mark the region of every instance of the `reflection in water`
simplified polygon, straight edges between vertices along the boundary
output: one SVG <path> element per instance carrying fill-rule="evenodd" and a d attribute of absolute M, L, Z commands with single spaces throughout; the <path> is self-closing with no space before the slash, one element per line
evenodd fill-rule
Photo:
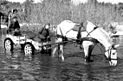
<path fill-rule="evenodd" d="M 52 67 L 52 62 L 51 58 L 47 55 L 41 55 L 40 58 L 41 56 L 40 61 L 40 69 L 42 78 L 49 79 L 50 78 L 50 74 L 52 70 L 51 71 Z"/>
<path fill-rule="evenodd" d="M 6 76 L 8 75 L 6 74 L 3 75 L 8 77 L 6 79 L 6 80 L 10 80 L 13 76 L 15 77 L 11 80 L 20 80 L 37 81 L 56 81 L 111 81 L 116 79 L 114 75 L 117 73 L 117 69 L 116 68 L 112 68 L 108 66 L 105 66 L 105 63 L 100 63 L 100 61 L 99 61 L 95 63 L 84 64 L 70 63 L 62 63 L 57 60 L 59 59 L 53 58 L 52 58 L 48 55 L 42 54 L 44 55 L 38 54 L 36 54 L 33 59 L 34 60 L 24 60 L 25 56 L 23 59 L 22 55 L 21 57 L 22 53 L 17 53 L 18 56 L 14 56 L 16 55 L 16 52 L 12 53 L 8 53 L 7 52 L 6 57 L 10 57 L 6 59 L 5 58 L 4 66 L 4 70 L 8 70 L 3 72 L 5 72 L 10 74 L 10 76 Z"/>
<path fill-rule="evenodd" d="M 83 80 L 84 78 L 91 81 L 93 79 L 92 68 L 90 64 L 86 65 L 85 66 L 85 76 L 83 76 Z"/>

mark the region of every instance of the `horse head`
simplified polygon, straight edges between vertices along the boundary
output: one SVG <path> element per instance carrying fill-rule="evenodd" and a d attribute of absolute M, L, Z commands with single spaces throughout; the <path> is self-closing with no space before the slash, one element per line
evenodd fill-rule
<path fill-rule="evenodd" d="M 110 66 L 116 66 L 117 64 L 117 47 L 119 47 L 119 45 L 113 45 L 107 50 L 106 50 L 105 54 L 107 58 L 109 61 Z"/>
<path fill-rule="evenodd" d="M 96 25 L 95 25 L 89 21 L 87 21 L 87 28 L 86 28 L 88 32 L 90 37 L 97 39 L 105 48 L 106 52 L 105 50 L 105 54 L 109 61 L 110 66 L 116 66 L 117 64 L 117 47 L 120 45 L 115 45 L 112 40 L 112 39 L 107 31 L 106 31 L 101 27 L 99 27 L 99 28 L 95 30 Z"/>
<path fill-rule="evenodd" d="M 56 28 L 58 26 L 53 25 L 52 26 L 51 25 L 49 29 L 50 33 L 50 36 L 56 36 L 57 31 Z"/>

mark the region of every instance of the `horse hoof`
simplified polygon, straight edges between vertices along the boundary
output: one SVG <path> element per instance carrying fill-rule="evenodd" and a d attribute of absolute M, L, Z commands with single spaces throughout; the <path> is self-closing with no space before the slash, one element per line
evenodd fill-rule
<path fill-rule="evenodd" d="M 59 58 L 60 58 L 63 63 L 64 61 L 64 56 L 59 56 Z"/>
<path fill-rule="evenodd" d="M 62 62 L 64 62 L 64 57 L 62 55 L 61 58 Z"/>

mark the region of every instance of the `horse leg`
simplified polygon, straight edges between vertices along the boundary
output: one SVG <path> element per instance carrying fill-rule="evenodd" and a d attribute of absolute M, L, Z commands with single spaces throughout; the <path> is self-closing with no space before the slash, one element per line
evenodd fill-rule
<path fill-rule="evenodd" d="M 64 61 L 63 50 L 63 45 L 58 45 L 58 53 L 60 58 L 61 56 L 62 61 Z"/>
<path fill-rule="evenodd" d="M 85 57 L 85 61 L 87 61 L 88 53 L 88 47 L 90 46 L 87 45 L 87 41 L 83 41 L 82 45 L 83 43 L 83 45 Z"/>
<path fill-rule="evenodd" d="M 92 50 L 93 52 L 94 45 L 90 45 L 88 51 L 88 61 L 91 62 L 94 60 L 91 60 Z"/>
<path fill-rule="evenodd" d="M 52 57 L 55 57 L 55 54 L 58 48 L 59 47 L 54 47 L 53 51 L 52 52 Z"/>
<path fill-rule="evenodd" d="M 82 45 L 83 43 L 83 45 L 85 57 L 85 61 L 88 62 L 90 62 L 90 58 L 91 56 L 92 48 L 91 51 L 89 51 L 90 49 L 90 45 L 92 45 L 94 44 L 90 41 L 83 41 Z"/>
<path fill-rule="evenodd" d="M 55 54 L 58 49 L 58 54 L 60 51 L 60 49 L 62 53 L 62 46 L 58 44 L 57 46 L 56 44 L 52 52 L 52 57 L 55 57 Z M 62 42 L 62 38 L 57 38 L 55 41 L 56 43 L 61 42 Z"/>
<path fill-rule="evenodd" d="M 58 49 L 57 45 L 54 45 L 54 48 L 52 50 L 52 57 L 55 57 L 55 54 Z M 54 40 L 55 42 L 56 43 L 61 41 L 59 38 Z"/>

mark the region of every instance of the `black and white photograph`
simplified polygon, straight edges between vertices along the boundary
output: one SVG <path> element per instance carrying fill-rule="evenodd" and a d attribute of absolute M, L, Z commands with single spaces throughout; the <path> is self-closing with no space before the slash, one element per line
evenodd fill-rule
<path fill-rule="evenodd" d="M 123 0 L 0 0 L 0 81 L 123 81 Z"/>

